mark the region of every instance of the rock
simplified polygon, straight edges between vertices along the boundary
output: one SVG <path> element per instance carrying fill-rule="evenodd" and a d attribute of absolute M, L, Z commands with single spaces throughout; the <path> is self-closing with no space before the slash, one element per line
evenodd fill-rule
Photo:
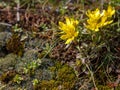
<path fill-rule="evenodd" d="M 30 50 L 28 50 L 24 53 L 23 58 L 23 59 L 28 60 L 36 60 L 38 57 L 37 58 L 38 54 L 38 50 L 32 49 Z"/>
<path fill-rule="evenodd" d="M 9 32 L 0 32 L 0 57 L 1 57 L 5 56 L 7 52 L 6 48 L 6 44 L 7 40 L 11 37 L 12 34 Z"/>
<path fill-rule="evenodd" d="M 5 71 L 9 69 L 9 68 L 13 68 L 16 63 L 17 57 L 16 55 L 11 53 L 12 54 L 9 54 L 4 57 L 0 58 L 0 69 L 3 71 Z"/>
<path fill-rule="evenodd" d="M 6 41 L 10 38 L 12 34 L 9 32 L 0 32 L 0 47 L 5 46 Z"/>

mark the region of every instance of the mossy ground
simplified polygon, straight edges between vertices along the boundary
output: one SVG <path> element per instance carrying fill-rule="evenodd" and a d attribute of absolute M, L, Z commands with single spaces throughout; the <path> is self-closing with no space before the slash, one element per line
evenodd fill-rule
<path fill-rule="evenodd" d="M 42 0 L 6 0 L 4 1 L 0 1 L 0 90 L 95 90 L 96 86 L 100 90 L 119 90 L 120 86 L 120 38 L 119 40 L 120 34 L 120 29 L 119 27 L 120 23 L 119 19 L 120 7 L 119 8 L 120 0 L 104 0 L 101 2 L 99 2 L 103 0 Z M 115 7 L 116 12 L 113 18 L 114 23 L 111 25 L 106 27 L 106 31 L 103 33 L 109 33 L 101 35 L 104 37 L 97 38 L 97 43 L 91 43 L 90 36 L 85 33 L 77 42 L 73 42 L 70 46 L 66 46 L 63 42 L 59 37 L 58 21 L 64 21 L 64 17 L 69 16 L 77 19 L 81 21 L 79 24 L 79 28 L 82 30 L 87 30 L 83 27 L 85 23 L 81 23 L 87 19 L 85 12 L 89 9 L 101 8 L 106 8 L 109 3 Z M 94 34 L 93 39 L 94 37 L 96 34 Z M 99 35 L 101 32 L 97 34 Z"/>

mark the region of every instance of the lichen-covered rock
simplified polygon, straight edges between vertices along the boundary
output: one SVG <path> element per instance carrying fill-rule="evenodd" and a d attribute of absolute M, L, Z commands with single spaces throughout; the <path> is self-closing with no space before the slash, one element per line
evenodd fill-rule
<path fill-rule="evenodd" d="M 29 60 L 29 61 L 32 60 L 36 60 L 38 57 L 38 50 L 32 49 L 28 50 L 27 50 L 24 54 L 22 58 L 22 59 Z"/>
<path fill-rule="evenodd" d="M 14 67 L 16 63 L 17 59 L 17 56 L 16 55 L 11 53 L 11 54 L 6 55 L 5 57 L 1 57 L 0 60 L 0 69 L 3 71 L 8 71 L 10 67 Z"/>
<path fill-rule="evenodd" d="M 6 42 L 6 41 L 10 36 L 11 34 L 8 32 L 0 32 L 0 46 L 4 46 Z"/>
<path fill-rule="evenodd" d="M 11 37 L 11 33 L 9 32 L 0 32 L 0 57 L 5 56 L 5 55 L 7 52 L 6 48 L 5 47 L 7 40 Z"/>

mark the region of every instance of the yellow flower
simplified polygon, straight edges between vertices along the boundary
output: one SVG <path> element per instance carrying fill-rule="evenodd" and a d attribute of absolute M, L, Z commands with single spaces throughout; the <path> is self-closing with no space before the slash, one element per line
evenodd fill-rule
<path fill-rule="evenodd" d="M 98 20 L 101 16 L 100 11 L 100 10 L 98 8 L 94 11 L 87 10 L 89 11 L 85 14 L 90 18 L 91 19 L 97 20 L 96 19 Z"/>
<path fill-rule="evenodd" d="M 115 9 L 109 5 L 105 13 L 105 16 L 112 17 L 112 15 L 116 14 L 115 13 Z"/>
<path fill-rule="evenodd" d="M 85 14 L 90 18 L 87 20 L 88 25 L 86 25 L 87 28 L 95 31 L 99 31 L 100 25 L 100 20 L 102 16 L 102 14 L 101 14 L 99 9 L 98 8 L 94 11 L 87 10 L 89 11 Z"/>
<path fill-rule="evenodd" d="M 60 38 L 64 40 L 66 40 L 65 44 L 70 44 L 78 35 L 78 31 L 76 31 L 76 26 L 78 25 L 78 21 L 73 19 L 74 18 L 70 18 L 66 17 L 65 20 L 66 18 L 66 23 L 60 22 L 59 23 L 59 29 L 63 31 L 60 32 L 60 34 L 62 34 Z"/>
<path fill-rule="evenodd" d="M 112 16 L 115 12 L 115 10 L 109 5 L 107 10 L 103 10 L 100 14 L 100 10 L 98 8 L 94 11 L 92 11 L 88 10 L 86 14 L 87 15 L 89 19 L 87 21 L 88 25 L 86 25 L 86 29 L 87 28 L 94 31 L 99 31 L 99 27 L 100 28 L 113 22 L 113 20 L 107 20 L 112 17 Z"/>

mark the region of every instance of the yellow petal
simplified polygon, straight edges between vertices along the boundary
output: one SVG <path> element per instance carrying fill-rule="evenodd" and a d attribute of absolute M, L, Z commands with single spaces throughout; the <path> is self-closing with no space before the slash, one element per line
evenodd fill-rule
<path fill-rule="evenodd" d="M 68 37 L 66 35 L 62 35 L 60 38 L 64 40 L 66 40 Z"/>
<path fill-rule="evenodd" d="M 97 28 L 94 30 L 97 32 L 100 30 Z"/>
<path fill-rule="evenodd" d="M 78 36 L 79 32 L 77 31 L 74 35 L 76 38 Z"/>
<path fill-rule="evenodd" d="M 96 17 L 99 17 L 100 15 L 100 10 L 97 8 L 94 13 Z"/>
<path fill-rule="evenodd" d="M 115 9 L 110 5 L 109 5 L 104 15 L 104 16 L 109 17 L 113 17 L 111 16 L 115 14 Z"/>
<path fill-rule="evenodd" d="M 112 20 L 110 21 L 108 21 L 104 23 L 104 26 L 112 23 L 114 21 Z"/>
<path fill-rule="evenodd" d="M 75 25 L 79 25 L 77 24 L 79 23 L 77 19 L 75 22 Z"/>
<path fill-rule="evenodd" d="M 67 16 L 66 19 L 66 23 L 67 25 L 71 25 L 71 22 L 69 18 Z"/>
<path fill-rule="evenodd" d="M 60 31 L 64 26 L 65 28 L 65 24 L 63 22 L 59 22 L 59 27 Z"/>
<path fill-rule="evenodd" d="M 66 40 L 65 44 L 69 44 L 75 39 L 73 38 L 69 38 L 71 39 L 67 39 L 67 42 Z"/>
<path fill-rule="evenodd" d="M 110 6 L 112 5 L 109 5 L 107 10 L 108 14 L 109 12 L 111 16 L 115 13 L 115 9 L 112 9 L 114 8 Z"/>

